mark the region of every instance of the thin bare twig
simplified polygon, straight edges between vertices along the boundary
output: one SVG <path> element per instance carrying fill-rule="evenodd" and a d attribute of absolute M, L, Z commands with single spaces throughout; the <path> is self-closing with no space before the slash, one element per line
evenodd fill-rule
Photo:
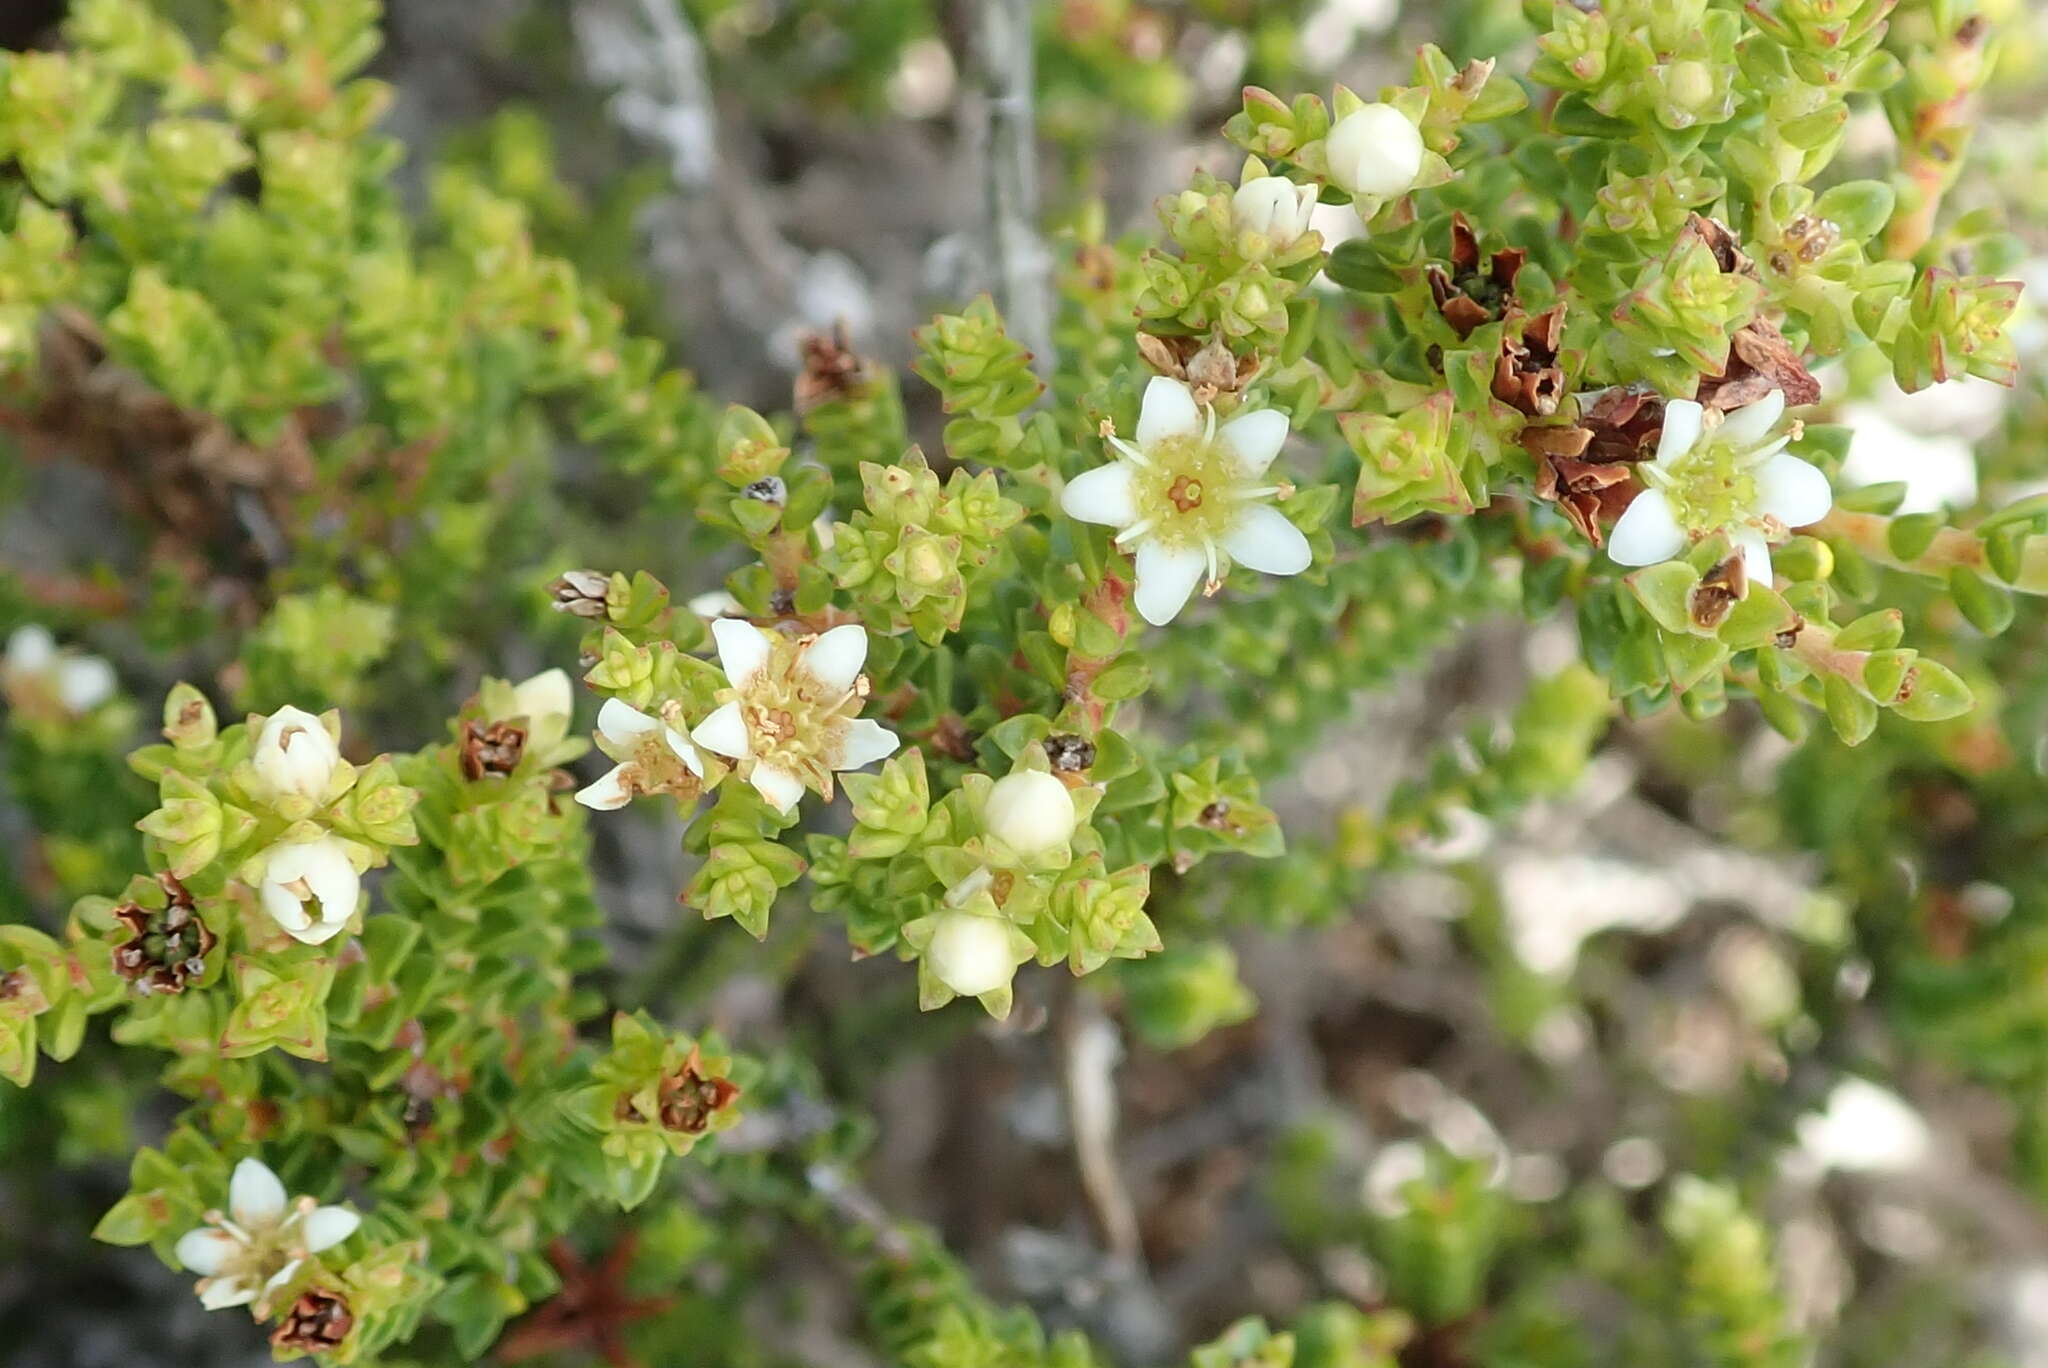
<path fill-rule="evenodd" d="M 1049 376 L 1054 364 L 1049 260 L 1038 233 L 1037 155 L 1034 96 L 1033 0 L 979 0 L 975 55 L 977 95 L 970 103 L 967 127 L 980 160 L 985 197 L 981 229 L 983 261 L 1010 332 L 1032 352 L 1036 372 Z"/>

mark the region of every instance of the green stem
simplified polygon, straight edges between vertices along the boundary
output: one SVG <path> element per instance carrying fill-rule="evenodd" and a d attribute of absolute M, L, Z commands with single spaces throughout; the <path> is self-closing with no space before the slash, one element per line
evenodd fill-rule
<path fill-rule="evenodd" d="M 1910 559 L 1899 557 L 1891 550 L 1889 532 L 1892 520 L 1884 516 L 1835 510 L 1817 523 L 1802 530 L 1827 540 L 1843 541 L 1876 563 L 1944 580 L 1954 568 L 1968 568 L 1991 582 L 2023 594 L 2048 595 L 2048 538 L 2031 538 L 2025 547 L 2019 576 L 2011 580 L 2002 576 L 1990 565 L 1983 541 L 1970 531 L 1954 528 L 1941 528 L 1923 552 Z"/>

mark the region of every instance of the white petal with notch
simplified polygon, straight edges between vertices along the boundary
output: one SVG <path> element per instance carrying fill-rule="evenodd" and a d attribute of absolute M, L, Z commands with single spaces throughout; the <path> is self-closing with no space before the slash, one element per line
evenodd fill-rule
<path fill-rule="evenodd" d="M 1170 547 L 1149 539 L 1140 545 L 1135 556 L 1137 581 L 1134 600 L 1140 614 L 1146 621 L 1156 626 L 1167 625 L 1180 612 L 1206 573 L 1208 560 L 1201 548 L 1189 546 Z"/>

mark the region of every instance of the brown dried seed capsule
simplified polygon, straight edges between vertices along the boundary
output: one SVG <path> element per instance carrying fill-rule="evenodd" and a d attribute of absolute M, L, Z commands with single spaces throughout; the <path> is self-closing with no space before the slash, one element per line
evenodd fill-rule
<path fill-rule="evenodd" d="M 662 1078 L 658 1088 L 660 1122 L 665 1129 L 691 1135 L 699 1135 L 708 1130 L 714 1116 L 732 1103 L 740 1094 L 739 1087 L 724 1077 L 707 1077 L 701 1070 L 701 1053 L 694 1048 L 678 1072 Z"/>
<path fill-rule="evenodd" d="M 1097 749 L 1094 743 L 1081 736 L 1070 734 L 1049 736 L 1043 744 L 1052 770 L 1056 772 L 1075 772 L 1091 768 L 1097 758 Z"/>
<path fill-rule="evenodd" d="M 296 1349 L 310 1353 L 321 1353 L 335 1349 L 346 1340 L 353 1326 L 353 1316 L 346 1302 L 339 1294 L 320 1288 L 312 1288 L 303 1293 L 280 1321 L 270 1340 L 275 1347 Z"/>
<path fill-rule="evenodd" d="M 131 901 L 114 909 L 111 916 L 128 930 L 131 937 L 112 951 L 113 970 L 145 996 L 159 992 L 177 994 L 205 971 L 205 961 L 218 939 L 196 914 L 195 904 L 181 883 L 167 873 L 157 876 L 169 899 L 166 907 L 158 912 Z"/>
<path fill-rule="evenodd" d="M 465 777 L 474 783 L 488 776 L 503 777 L 513 774 L 521 760 L 527 735 L 526 729 L 509 722 L 483 723 L 472 719 L 464 721 L 458 751 L 458 763 Z"/>

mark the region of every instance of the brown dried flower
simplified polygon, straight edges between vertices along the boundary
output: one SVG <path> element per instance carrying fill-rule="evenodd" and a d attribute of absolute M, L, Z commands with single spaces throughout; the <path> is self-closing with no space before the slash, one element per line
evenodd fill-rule
<path fill-rule="evenodd" d="M 1261 363 L 1255 355 L 1236 357 L 1219 337 L 1202 344 L 1194 337 L 1162 336 L 1141 332 L 1137 336 L 1138 350 L 1146 362 L 1158 373 L 1189 384 L 1198 403 L 1211 403 L 1219 394 L 1240 392 L 1258 372 Z"/>
<path fill-rule="evenodd" d="M 803 365 L 794 385 L 794 409 L 800 416 L 823 404 L 855 397 L 872 383 L 873 372 L 870 361 L 851 348 L 843 321 L 835 324 L 830 333 L 810 331 L 802 334 L 797 342 Z"/>
<path fill-rule="evenodd" d="M 1576 425 L 1531 426 L 1523 429 L 1520 440 L 1537 460 L 1537 491 L 1540 497 L 1557 502 L 1568 520 L 1596 547 L 1604 543 L 1601 523 L 1619 517 L 1639 490 L 1631 466 L 1652 455 L 1663 426 L 1663 399 L 1646 387 L 1615 387 L 1602 392 L 1582 409 Z"/>
<path fill-rule="evenodd" d="M 1097 746 L 1082 736 L 1071 734 L 1049 736 L 1043 744 L 1052 770 L 1056 773 L 1083 771 L 1092 767 L 1097 757 Z"/>
<path fill-rule="evenodd" d="M 112 951 L 112 965 L 118 975 L 135 985 L 140 994 L 181 993 L 190 981 L 205 973 L 205 959 L 218 940 L 196 913 L 194 900 L 178 880 L 166 873 L 155 876 L 169 899 L 166 907 L 159 912 L 132 901 L 113 909 L 112 916 L 130 932 L 130 938 Z"/>
<path fill-rule="evenodd" d="M 1425 271 L 1433 299 L 1441 313 L 1462 341 L 1483 324 L 1504 318 L 1515 302 L 1514 283 L 1528 256 L 1525 248 L 1504 248 L 1491 254 L 1482 275 L 1478 239 L 1463 213 L 1453 213 L 1449 272 L 1432 263 Z"/>
<path fill-rule="evenodd" d="M 1518 330 L 1512 326 L 1503 332 L 1491 384 L 1493 396 L 1530 417 L 1547 417 L 1556 412 L 1567 380 L 1558 362 L 1566 306 L 1562 302 L 1546 312 L 1524 322 Z"/>
<path fill-rule="evenodd" d="M 580 569 L 567 572 L 548 585 L 555 610 L 590 619 L 606 615 L 610 578 L 595 570 Z"/>
<path fill-rule="evenodd" d="M 1688 613 L 1693 623 L 1705 630 L 1716 630 L 1747 591 L 1747 572 L 1744 557 L 1739 552 L 1720 562 L 1707 571 L 1690 595 Z"/>
<path fill-rule="evenodd" d="M 463 721 L 457 760 L 465 777 L 474 783 L 488 776 L 505 777 L 513 773 L 522 758 L 527 735 L 526 728 L 504 721 L 485 723 L 472 719 Z"/>
<path fill-rule="evenodd" d="M 320 1288 L 311 1288 L 301 1294 L 289 1311 L 281 1318 L 271 1337 L 271 1345 L 281 1349 L 294 1349 L 309 1353 L 323 1353 L 337 1348 L 346 1340 L 354 1325 L 354 1318 L 346 1302 L 339 1294 Z"/>
<path fill-rule="evenodd" d="M 1733 334 L 1728 364 L 1720 376 L 1702 378 L 1696 395 L 1703 407 L 1724 412 L 1752 404 L 1774 390 L 1783 390 L 1787 406 L 1795 407 L 1817 403 L 1821 395 L 1820 385 L 1774 324 L 1761 316 Z"/>
<path fill-rule="evenodd" d="M 706 1077 L 701 1071 L 701 1052 L 694 1048 L 680 1069 L 661 1080 L 658 1089 L 659 1119 L 665 1129 L 689 1135 L 700 1135 L 709 1129 L 713 1117 L 739 1097 L 740 1088 L 725 1077 Z"/>

